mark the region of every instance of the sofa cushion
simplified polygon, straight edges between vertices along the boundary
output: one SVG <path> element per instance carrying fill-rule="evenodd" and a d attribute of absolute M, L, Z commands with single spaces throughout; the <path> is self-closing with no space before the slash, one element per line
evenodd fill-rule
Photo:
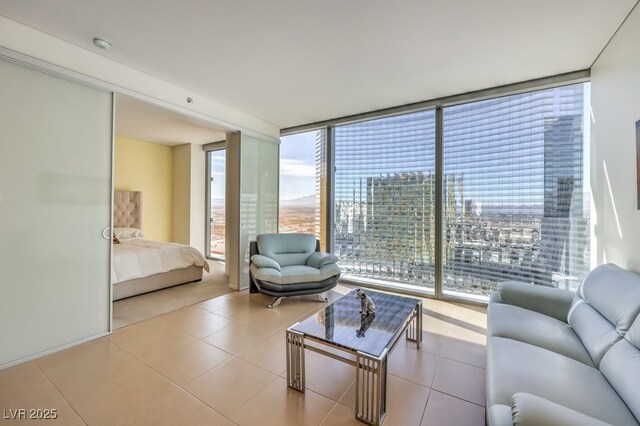
<path fill-rule="evenodd" d="M 600 365 L 600 370 L 633 413 L 640 423 L 640 392 L 638 388 L 638 383 L 640 376 L 640 318 L 637 318 L 629 330 L 624 339 L 614 344 L 611 348 L 604 356 Z"/>
<path fill-rule="evenodd" d="M 487 426 L 513 426 L 513 421 L 512 408 L 510 405 L 500 404 L 493 404 L 487 408 L 486 413 Z"/>
<path fill-rule="evenodd" d="M 622 337 L 616 330 L 613 324 L 611 323 L 595 309 L 580 298 L 576 298 L 576 302 L 569 313 L 569 323 L 571 327 L 578 336 L 590 355 L 596 366 L 600 364 L 601 359 L 614 343 L 620 340 Z"/>
<path fill-rule="evenodd" d="M 578 337 L 568 324 L 548 316 L 515 306 L 498 303 L 489 304 L 488 313 L 488 335 L 492 336 L 509 338 L 550 350 L 566 356 L 590 366 L 594 366 L 589 354 Z"/>
<path fill-rule="evenodd" d="M 340 274 L 341 271 L 337 264 L 330 264 L 323 266 L 319 269 L 303 265 L 288 266 L 282 267 L 280 271 L 272 268 L 258 268 L 255 264 L 251 264 L 250 271 L 255 279 L 285 285 L 314 282 L 322 281 L 333 276 Z"/>
<path fill-rule="evenodd" d="M 563 355 L 533 345 L 502 337 L 488 337 L 487 360 L 487 402 L 489 407 L 495 404 L 511 406 L 512 397 L 520 391 L 544 398 L 602 421 L 618 425 L 637 425 L 636 419 L 622 400 L 609 384 L 600 371 Z M 497 424 L 491 420 L 489 424 Z"/>
<path fill-rule="evenodd" d="M 493 303 L 499 301 L 503 303 L 520 307 L 525 309 L 543 314 L 565 322 L 567 321 L 567 315 L 574 299 L 574 293 L 566 290 L 530 284 L 521 282 L 509 281 L 499 283 L 492 299 Z"/>
<path fill-rule="evenodd" d="M 272 258 L 282 267 L 294 265 L 305 265 L 307 260 L 316 250 L 317 240 L 315 236 L 308 234 L 262 234 L 257 236 L 257 243 L 259 254 Z"/>
<path fill-rule="evenodd" d="M 596 419 L 543 398 L 526 393 L 516 393 L 512 399 L 512 410 L 513 424 L 521 426 L 560 425 L 565 426 L 610 426 L 609 424 Z"/>
<path fill-rule="evenodd" d="M 617 266 L 613 264 L 604 264 L 590 272 L 578 289 L 577 296 L 585 301 L 616 327 L 617 332 L 624 336 L 640 313 L 640 276 Z"/>
<path fill-rule="evenodd" d="M 585 279 L 578 289 L 568 316 L 568 322 L 577 334 L 588 351 L 597 367 L 603 357 L 613 344 L 622 339 L 640 312 L 640 277 L 613 264 L 605 264 L 594 269 Z"/>

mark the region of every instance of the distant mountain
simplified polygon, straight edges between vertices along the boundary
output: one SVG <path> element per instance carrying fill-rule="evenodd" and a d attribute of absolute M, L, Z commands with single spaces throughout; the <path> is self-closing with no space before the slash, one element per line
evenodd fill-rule
<path fill-rule="evenodd" d="M 284 207 L 315 207 L 316 203 L 315 194 L 306 196 L 290 200 L 282 200 L 280 205 Z"/>

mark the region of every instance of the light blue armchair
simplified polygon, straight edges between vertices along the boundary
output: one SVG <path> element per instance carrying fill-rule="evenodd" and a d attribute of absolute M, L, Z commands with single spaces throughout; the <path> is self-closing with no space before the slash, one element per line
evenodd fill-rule
<path fill-rule="evenodd" d="M 319 242 L 314 235 L 306 234 L 263 234 L 257 236 L 257 241 L 250 242 L 250 293 L 259 292 L 276 298 L 268 307 L 272 308 L 278 305 L 283 297 L 301 295 L 316 295 L 322 301 L 327 301 L 319 294 L 336 286 L 341 271 L 337 263 L 339 258 L 332 254 L 320 252 Z"/>

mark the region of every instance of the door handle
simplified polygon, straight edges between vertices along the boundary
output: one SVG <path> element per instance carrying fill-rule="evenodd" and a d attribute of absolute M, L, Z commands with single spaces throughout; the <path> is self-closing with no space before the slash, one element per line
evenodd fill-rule
<path fill-rule="evenodd" d="M 105 228 L 102 231 L 102 235 L 104 239 L 110 240 L 111 238 L 111 228 L 110 226 Z"/>

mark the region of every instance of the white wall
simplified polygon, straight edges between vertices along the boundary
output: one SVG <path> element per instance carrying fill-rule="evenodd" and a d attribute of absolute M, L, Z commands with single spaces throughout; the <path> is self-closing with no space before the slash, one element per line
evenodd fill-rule
<path fill-rule="evenodd" d="M 118 88 L 126 89 L 131 96 L 144 97 L 164 103 L 166 107 L 181 112 L 191 112 L 228 128 L 241 130 L 246 133 L 254 133 L 279 138 L 279 128 L 270 123 L 226 106 L 187 90 L 99 55 L 90 51 L 71 44 L 4 17 L 0 15 L 0 34 L 1 46 L 11 50 L 116 86 L 115 92 L 119 92 Z M 191 97 L 194 101 L 191 105 L 186 102 L 186 97 Z"/>
<path fill-rule="evenodd" d="M 240 153 L 241 136 L 239 132 L 235 132 L 226 134 L 226 157 L 225 226 L 225 272 L 229 279 L 228 283 L 230 288 L 238 291 L 240 280 L 239 254 L 240 234 Z"/>
<path fill-rule="evenodd" d="M 191 181 L 190 171 L 191 163 L 190 156 L 191 152 L 189 143 L 173 147 L 173 202 L 172 229 L 172 241 L 177 243 L 186 244 L 190 244 L 190 209 L 191 189 L 190 185 Z"/>
<path fill-rule="evenodd" d="M 595 209 L 596 263 L 611 262 L 640 273 L 640 212 L 637 205 L 636 145 L 635 122 L 640 119 L 640 7 L 636 7 L 627 20 L 593 66 L 591 76 L 592 102 L 591 182 Z"/>
<path fill-rule="evenodd" d="M 190 186 L 191 190 L 190 211 L 190 245 L 205 254 L 206 244 L 205 246 L 206 236 L 206 213 L 205 209 L 206 203 L 206 154 L 201 145 L 190 144 Z"/>
<path fill-rule="evenodd" d="M 206 201 L 205 190 L 205 169 L 206 156 L 200 145 L 190 144 L 183 144 L 173 148 L 173 211 L 172 226 L 173 230 L 172 241 L 190 245 L 205 254 L 205 205 Z"/>

